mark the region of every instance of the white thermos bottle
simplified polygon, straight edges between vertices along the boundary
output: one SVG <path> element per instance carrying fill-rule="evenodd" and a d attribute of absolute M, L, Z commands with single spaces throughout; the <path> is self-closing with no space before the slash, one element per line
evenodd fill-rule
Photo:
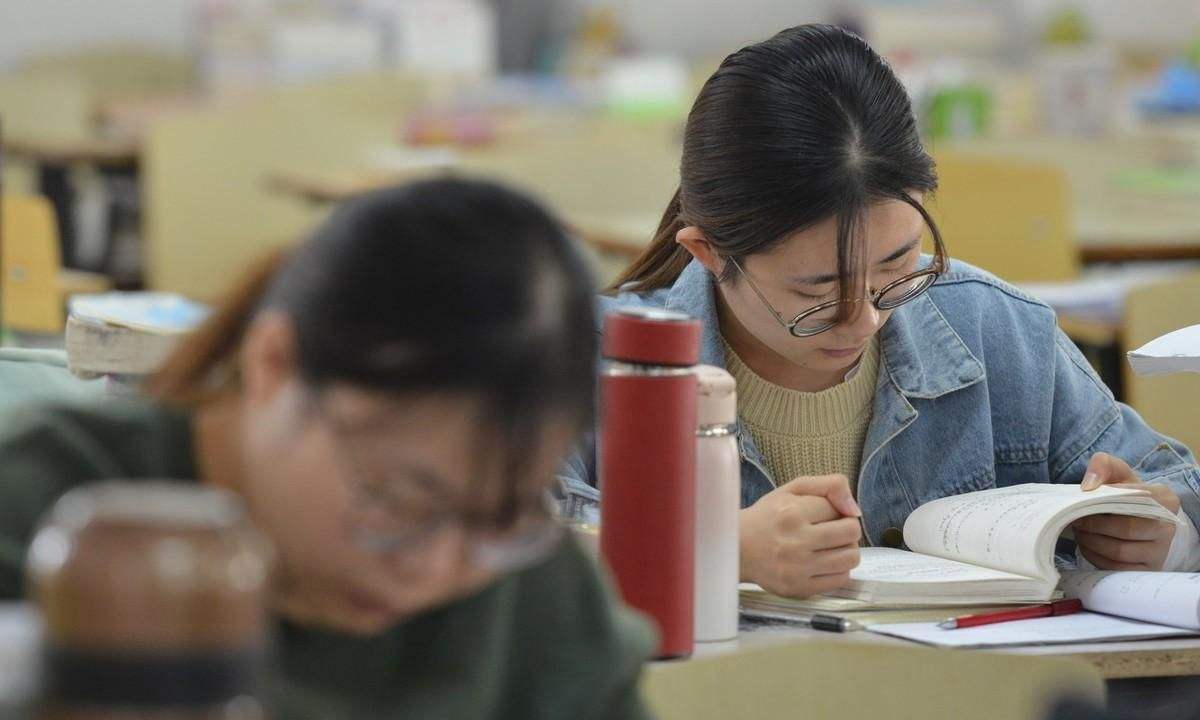
<path fill-rule="evenodd" d="M 740 461 L 736 433 L 737 412 L 735 382 L 730 374 L 718 367 L 697 366 L 698 383 L 696 465 L 695 618 L 695 642 L 727 641 L 736 638 L 738 625 L 739 547 L 738 514 L 740 506 Z"/>

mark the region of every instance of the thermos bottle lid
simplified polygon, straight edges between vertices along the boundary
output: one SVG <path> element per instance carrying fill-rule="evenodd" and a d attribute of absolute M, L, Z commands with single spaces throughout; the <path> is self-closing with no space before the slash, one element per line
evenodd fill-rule
<path fill-rule="evenodd" d="M 601 354 L 607 359 L 639 364 L 677 366 L 690 366 L 697 363 L 699 357 L 700 323 L 686 314 L 661 308 L 629 306 L 610 311 L 605 317 Z"/>
<path fill-rule="evenodd" d="M 699 365 L 696 369 L 698 380 L 698 398 L 697 413 L 699 426 L 724 425 L 735 423 L 737 418 L 736 387 L 734 378 L 726 371 L 715 366 Z"/>

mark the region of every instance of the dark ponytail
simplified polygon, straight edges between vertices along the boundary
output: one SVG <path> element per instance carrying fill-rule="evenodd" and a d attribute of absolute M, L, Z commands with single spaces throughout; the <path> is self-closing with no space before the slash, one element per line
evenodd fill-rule
<path fill-rule="evenodd" d="M 687 120 L 682 154 L 680 187 L 668 207 L 650 246 L 620 276 L 613 287 L 647 291 L 671 286 L 692 258 L 674 239 L 682 227 L 697 226 L 721 255 L 738 259 L 768 250 L 789 236 L 831 218 L 837 218 L 838 271 L 845 300 L 864 271 L 863 218 L 871 204 L 893 199 L 915 206 L 929 224 L 937 250 L 944 254 L 939 232 L 910 193 L 936 189 L 934 163 L 922 145 L 908 95 L 886 62 L 858 37 L 836 26 L 804 25 L 785 30 L 763 42 L 745 47 L 726 58 L 701 89 Z"/>
<path fill-rule="evenodd" d="M 639 288 L 650 289 L 670 286 L 682 272 L 692 259 L 687 250 L 676 242 L 676 234 L 687 225 L 680 218 L 680 191 L 677 189 L 666 209 L 650 244 L 613 283 L 609 290 L 615 290 L 630 282 L 634 282 Z"/>

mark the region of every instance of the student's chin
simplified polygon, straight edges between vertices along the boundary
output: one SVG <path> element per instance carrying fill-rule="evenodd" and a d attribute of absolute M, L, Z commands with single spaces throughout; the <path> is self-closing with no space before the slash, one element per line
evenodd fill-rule
<path fill-rule="evenodd" d="M 339 604 L 338 611 L 328 618 L 329 624 L 346 633 L 358 635 L 373 635 L 381 633 L 402 621 L 405 614 L 391 607 L 381 604 L 367 596 L 350 593 Z"/>

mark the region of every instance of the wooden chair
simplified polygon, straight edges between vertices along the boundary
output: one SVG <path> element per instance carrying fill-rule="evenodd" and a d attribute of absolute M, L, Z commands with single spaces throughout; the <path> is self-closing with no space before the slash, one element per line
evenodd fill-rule
<path fill-rule="evenodd" d="M 1135 375 L 1126 362 L 1123 367 L 1126 399 L 1154 429 L 1184 443 L 1195 452 L 1200 452 L 1200 417 L 1195 409 L 1200 406 L 1200 375 L 1185 373 L 1177 375 L 1144 377 Z M 1180 328 L 1200 323 L 1200 272 L 1181 278 L 1136 289 L 1127 296 L 1125 310 L 1125 347 L 1132 350 L 1161 335 Z"/>
<path fill-rule="evenodd" d="M 929 203 L 930 212 L 938 223 L 950 256 L 979 266 L 1011 282 L 1047 282 L 1071 280 L 1078 276 L 1080 263 L 1071 222 L 1071 198 L 1067 178 L 1059 168 L 1024 161 L 953 152 L 940 152 L 935 155 L 940 187 Z"/>
<path fill-rule="evenodd" d="M 975 720 L 1020 720 L 1045 716 L 1054 702 L 1066 695 L 1102 704 L 1105 686 L 1098 669 L 1079 660 L 828 641 L 810 641 L 756 648 L 678 662 L 655 664 L 646 669 L 642 689 L 647 703 L 661 720 L 778 720 L 782 718 L 842 718 L 846 720 L 968 718 Z"/>
<path fill-rule="evenodd" d="M 20 332 L 51 334 L 63 332 L 66 300 L 71 294 L 104 291 L 110 287 L 109 279 L 97 274 L 63 270 L 57 228 L 52 206 L 46 199 L 39 196 L 4 195 L 0 200 L 0 223 L 4 223 L 0 235 L 3 239 L 0 285 L 0 319 L 8 329 Z"/>

